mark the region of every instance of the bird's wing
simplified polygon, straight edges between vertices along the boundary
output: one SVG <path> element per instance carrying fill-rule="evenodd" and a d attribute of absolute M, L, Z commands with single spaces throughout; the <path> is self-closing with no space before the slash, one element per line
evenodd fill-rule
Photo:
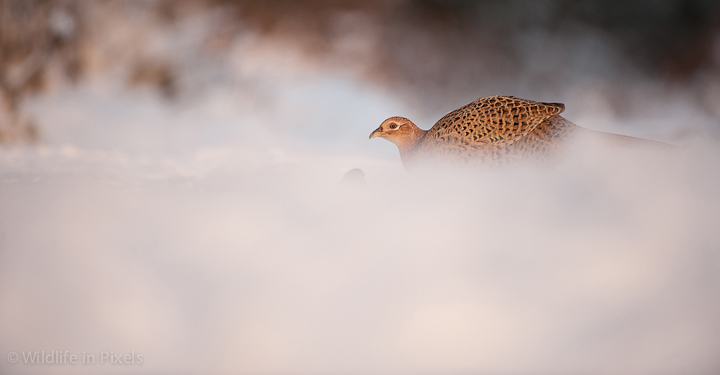
<path fill-rule="evenodd" d="M 508 145 L 522 138 L 549 117 L 562 113 L 565 107 L 563 103 L 545 103 L 532 101 L 509 96 L 494 96 L 481 98 L 444 116 L 428 132 L 424 138 L 424 143 L 447 144 L 459 144 L 468 146 L 489 145 Z"/>

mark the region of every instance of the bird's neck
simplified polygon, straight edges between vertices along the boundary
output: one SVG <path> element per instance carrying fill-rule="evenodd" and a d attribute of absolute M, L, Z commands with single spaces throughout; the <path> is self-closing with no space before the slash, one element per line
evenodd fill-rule
<path fill-rule="evenodd" d="M 414 128 L 412 132 L 407 133 L 403 135 L 403 137 L 394 142 L 398 148 L 402 159 L 405 159 L 408 155 L 421 141 L 424 137 L 427 131 L 418 128 Z"/>
<path fill-rule="evenodd" d="M 400 138 L 395 141 L 395 145 L 399 148 L 401 154 L 408 152 L 417 146 L 417 145 L 427 132 L 428 131 L 416 128 L 411 132 L 405 133 Z"/>

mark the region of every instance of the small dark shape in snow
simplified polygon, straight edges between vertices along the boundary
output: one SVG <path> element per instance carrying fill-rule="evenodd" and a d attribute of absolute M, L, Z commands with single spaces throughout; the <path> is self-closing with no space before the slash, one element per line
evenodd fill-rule
<path fill-rule="evenodd" d="M 358 168 L 354 168 L 346 173 L 343 177 L 341 181 L 344 185 L 361 186 L 365 186 L 365 174 L 362 170 Z"/>

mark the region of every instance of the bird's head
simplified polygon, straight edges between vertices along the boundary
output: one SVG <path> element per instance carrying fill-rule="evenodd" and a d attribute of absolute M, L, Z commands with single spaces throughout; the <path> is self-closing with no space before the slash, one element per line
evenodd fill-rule
<path fill-rule="evenodd" d="M 377 137 L 385 138 L 397 145 L 399 149 L 404 150 L 411 148 L 426 132 L 417 127 L 413 122 L 406 118 L 400 117 L 391 117 L 386 120 L 374 131 L 370 135 L 370 139 Z"/>

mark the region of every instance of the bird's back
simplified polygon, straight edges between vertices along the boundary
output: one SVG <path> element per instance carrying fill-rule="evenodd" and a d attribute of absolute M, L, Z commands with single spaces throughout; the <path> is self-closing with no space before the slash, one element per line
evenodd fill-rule
<path fill-rule="evenodd" d="M 541 154 L 550 150 L 558 139 L 567 135 L 576 126 L 558 115 L 565 109 L 562 103 L 543 103 L 507 96 L 494 96 L 481 98 L 444 116 L 431 128 L 408 155 L 407 160 L 422 156 L 447 158 L 459 161 L 487 162 L 493 160 L 500 161 L 526 157 L 536 153 Z"/>

